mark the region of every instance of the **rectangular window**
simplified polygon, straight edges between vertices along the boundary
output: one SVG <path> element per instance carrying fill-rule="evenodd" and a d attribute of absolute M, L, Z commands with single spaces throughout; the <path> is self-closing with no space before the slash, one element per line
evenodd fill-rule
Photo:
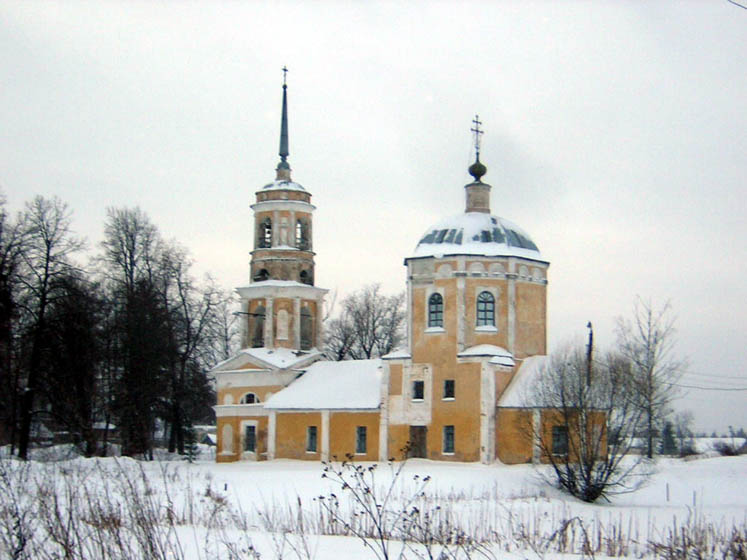
<path fill-rule="evenodd" d="M 445 380 L 444 382 L 443 399 L 455 399 L 455 380 Z"/>
<path fill-rule="evenodd" d="M 553 426 L 552 431 L 552 451 L 553 455 L 566 455 L 568 452 L 568 432 L 566 426 Z"/>
<path fill-rule="evenodd" d="M 453 454 L 455 445 L 455 430 L 453 425 L 448 425 L 443 427 L 443 454 Z"/>
<path fill-rule="evenodd" d="M 356 454 L 365 454 L 367 451 L 367 428 L 364 426 L 357 426 L 356 429 Z"/>
<path fill-rule="evenodd" d="M 424 400 L 424 381 L 419 380 L 417 381 L 413 381 L 412 390 L 412 400 Z"/>
<path fill-rule="evenodd" d="M 317 452 L 317 426 L 307 426 L 307 434 L 306 451 L 309 452 L 313 452 L 313 453 Z"/>
<path fill-rule="evenodd" d="M 244 451 L 251 452 L 256 452 L 256 426 L 252 425 L 245 426 L 244 443 Z"/>

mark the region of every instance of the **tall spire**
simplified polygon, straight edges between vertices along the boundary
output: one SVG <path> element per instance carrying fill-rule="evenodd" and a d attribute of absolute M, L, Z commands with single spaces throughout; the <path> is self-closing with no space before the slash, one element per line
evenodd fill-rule
<path fill-rule="evenodd" d="M 282 107 L 281 128 L 279 153 L 281 160 L 276 168 L 277 174 L 276 180 L 290 180 L 290 167 L 287 161 L 289 153 L 288 128 L 287 101 L 287 85 L 286 80 L 288 69 L 284 65 L 283 70 L 283 90 Z"/>

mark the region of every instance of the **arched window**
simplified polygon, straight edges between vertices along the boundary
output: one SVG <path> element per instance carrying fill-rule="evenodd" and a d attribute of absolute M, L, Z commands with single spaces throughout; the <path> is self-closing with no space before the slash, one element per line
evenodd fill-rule
<path fill-rule="evenodd" d="M 254 312 L 249 314 L 249 334 L 252 347 L 258 348 L 264 346 L 264 334 L 265 312 L 265 308 L 260 305 L 255 308 Z"/>
<path fill-rule="evenodd" d="M 477 326 L 495 326 L 495 299 L 493 295 L 487 291 L 483 291 L 478 295 L 477 302 Z"/>
<path fill-rule="evenodd" d="M 305 220 L 299 219 L 296 223 L 295 237 L 296 241 L 296 247 L 303 250 L 309 249 L 310 244 L 309 242 L 308 229 L 308 225 Z"/>
<path fill-rule="evenodd" d="M 258 240 L 258 246 L 261 248 L 268 248 L 272 246 L 272 220 L 268 217 L 263 220 L 259 225 Z"/>
<path fill-rule="evenodd" d="M 300 315 L 300 345 L 302 350 L 307 350 L 311 348 L 313 344 L 312 314 L 308 307 L 302 307 Z"/>
<path fill-rule="evenodd" d="M 255 281 L 264 281 L 268 279 L 269 277 L 269 272 L 265 269 L 263 268 L 258 271 L 254 278 Z"/>
<path fill-rule="evenodd" d="M 299 275 L 299 279 L 301 283 L 309 285 L 313 285 L 313 278 L 309 270 L 302 270 Z"/>
<path fill-rule="evenodd" d="M 434 293 L 429 297 L 428 304 L 428 327 L 443 327 L 443 297 L 438 293 Z"/>
<path fill-rule="evenodd" d="M 255 393 L 249 392 L 242 396 L 240 400 L 240 404 L 255 404 L 260 403 L 260 399 L 258 397 Z"/>

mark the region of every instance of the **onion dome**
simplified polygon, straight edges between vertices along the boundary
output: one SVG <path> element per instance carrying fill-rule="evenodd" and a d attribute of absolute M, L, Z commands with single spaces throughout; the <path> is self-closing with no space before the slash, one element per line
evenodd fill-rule
<path fill-rule="evenodd" d="M 412 257 L 438 257 L 456 255 L 501 256 L 514 256 L 543 261 L 539 249 L 526 232 L 508 220 L 482 212 L 467 212 L 443 220 L 431 226 L 425 233 L 416 247 Z"/>

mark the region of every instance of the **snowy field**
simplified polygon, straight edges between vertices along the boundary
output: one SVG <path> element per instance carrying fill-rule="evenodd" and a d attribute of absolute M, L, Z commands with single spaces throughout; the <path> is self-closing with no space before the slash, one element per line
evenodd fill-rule
<path fill-rule="evenodd" d="M 176 461 L 137 462 L 131 459 L 71 459 L 53 462 L 0 460 L 0 492 L 2 507 L 0 554 L 3 559 L 25 530 L 29 555 L 17 558 L 63 558 L 53 550 L 77 550 L 69 558 L 178 558 L 190 559 L 287 558 L 436 558 L 443 551 L 446 558 L 577 558 L 582 557 L 745 558 L 745 534 L 747 530 L 747 456 L 723 457 L 698 456 L 689 460 L 659 459 L 648 484 L 637 492 L 614 497 L 611 502 L 591 505 L 574 500 L 549 486 L 532 466 L 450 464 L 410 459 L 397 476 L 398 465 L 361 463 L 361 480 L 371 491 L 364 490 L 346 470 L 344 475 L 352 487 L 344 490 L 333 474 L 323 479 L 322 464 L 293 461 L 217 464 L 204 459 L 192 464 Z M 351 497 L 353 490 L 365 493 L 363 500 L 386 501 L 381 519 L 392 538 L 377 544 L 375 526 Z M 353 532 L 369 533 L 369 548 Z"/>

